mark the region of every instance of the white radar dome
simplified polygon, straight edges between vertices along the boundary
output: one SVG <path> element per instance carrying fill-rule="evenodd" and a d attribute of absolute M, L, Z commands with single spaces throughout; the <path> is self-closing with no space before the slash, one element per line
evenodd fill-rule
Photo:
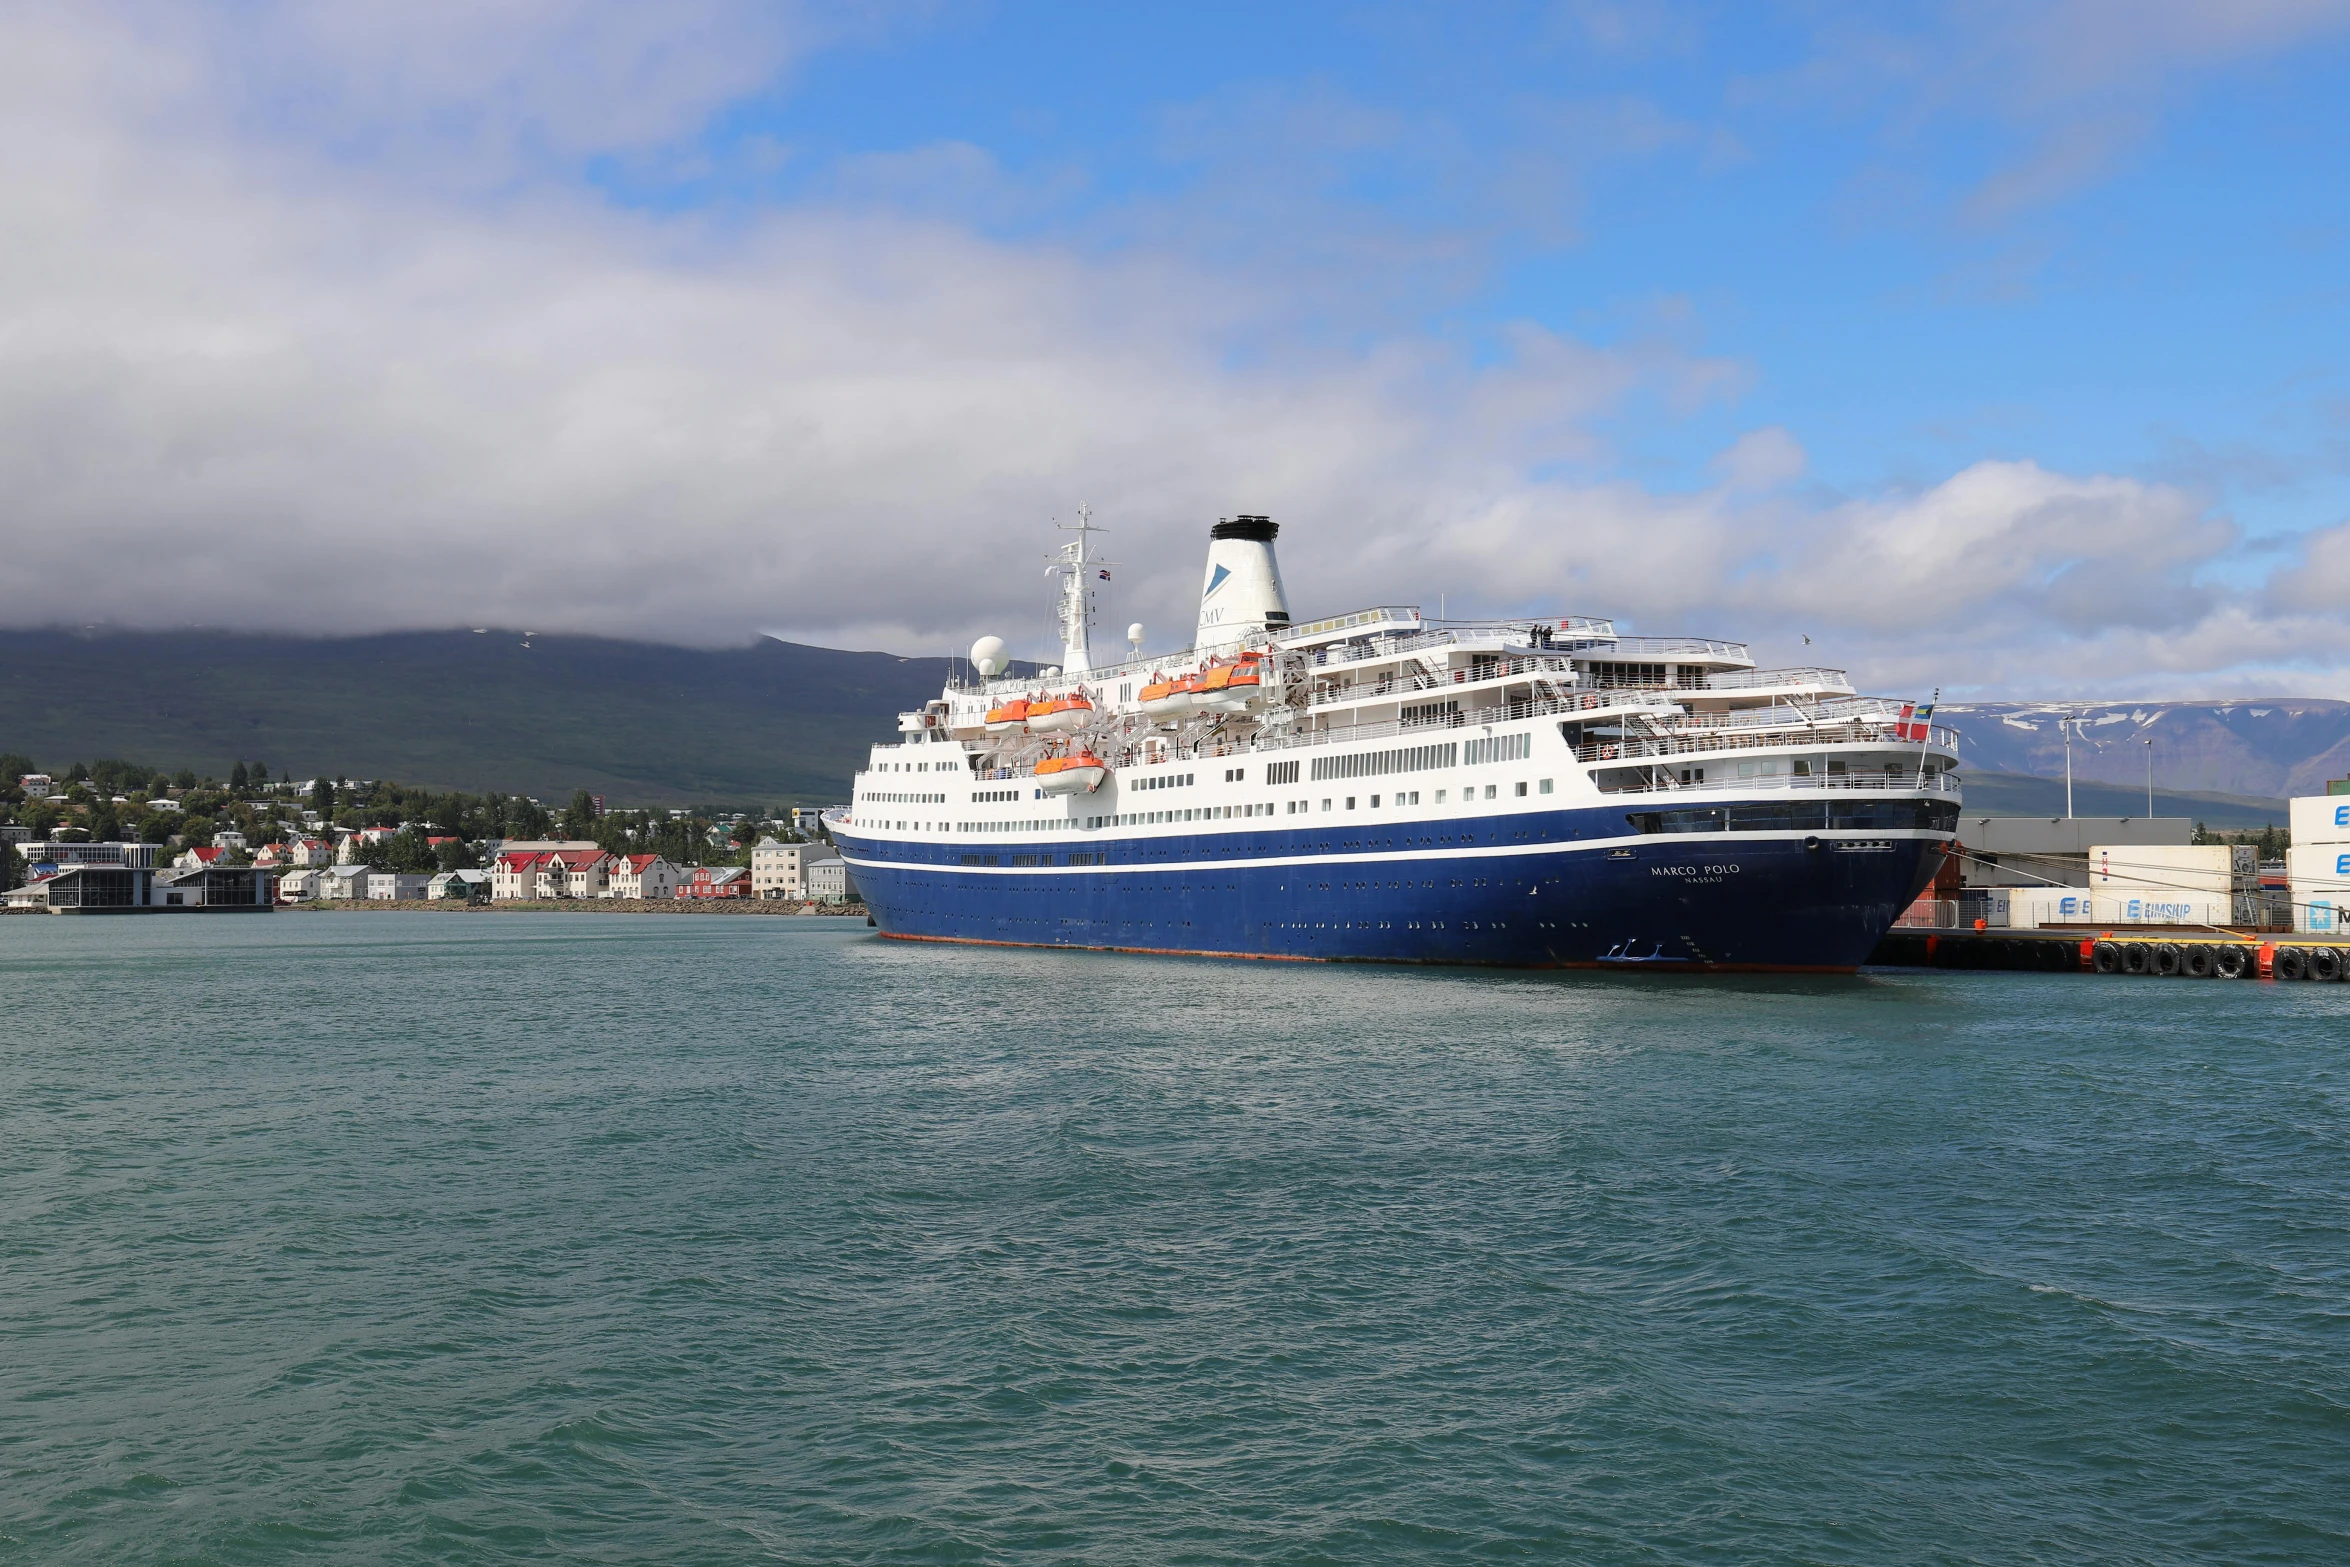
<path fill-rule="evenodd" d="M 1006 645 L 1000 637 L 990 635 L 978 639 L 971 647 L 969 656 L 971 662 L 983 678 L 992 678 L 1006 666 Z"/>
<path fill-rule="evenodd" d="M 1145 629 L 1141 622 L 1131 623 L 1127 630 L 1126 637 L 1131 647 L 1138 651 L 1145 637 Z"/>

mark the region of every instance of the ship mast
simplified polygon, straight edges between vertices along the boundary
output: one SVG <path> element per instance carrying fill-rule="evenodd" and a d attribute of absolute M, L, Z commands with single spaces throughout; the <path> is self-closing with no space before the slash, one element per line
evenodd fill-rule
<path fill-rule="evenodd" d="M 1058 615 L 1064 650 L 1061 665 L 1064 675 L 1081 676 L 1090 671 L 1089 637 L 1093 600 L 1092 591 L 1093 573 L 1113 564 L 1089 553 L 1089 535 L 1109 531 L 1090 524 L 1090 508 L 1080 505 L 1075 525 L 1055 524 L 1059 529 L 1077 534 L 1074 540 L 1058 550 L 1052 570 L 1062 575 Z"/>

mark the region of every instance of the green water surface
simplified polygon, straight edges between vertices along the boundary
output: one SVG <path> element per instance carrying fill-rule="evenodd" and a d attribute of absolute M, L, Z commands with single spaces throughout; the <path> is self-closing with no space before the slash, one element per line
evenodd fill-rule
<path fill-rule="evenodd" d="M 1257 965 L 891 944 L 830 921 L 388 914 L 0 922 L 0 1560 L 48 1563 L 801 1562 L 2343 1563 L 2350 1550 L 2350 987 L 1901 972 L 1819 981 Z"/>

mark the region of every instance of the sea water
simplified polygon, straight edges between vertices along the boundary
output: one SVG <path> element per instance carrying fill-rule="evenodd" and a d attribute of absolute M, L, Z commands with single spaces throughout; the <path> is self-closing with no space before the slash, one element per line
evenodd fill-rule
<path fill-rule="evenodd" d="M 1893 971 L 1831 981 L 1315 967 L 891 944 L 856 926 L 794 918 L 351 914 L 0 922 L 0 1559 L 41 1563 L 510 1562 L 2344 1562 L 2350 1543 L 2350 987 Z"/>

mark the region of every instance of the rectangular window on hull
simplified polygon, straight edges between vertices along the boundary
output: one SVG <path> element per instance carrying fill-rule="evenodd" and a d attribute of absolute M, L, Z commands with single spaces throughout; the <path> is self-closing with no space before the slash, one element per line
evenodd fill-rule
<path fill-rule="evenodd" d="M 1316 781 L 1371 777 L 1456 765 L 1459 749 L 1458 743 L 1408 747 L 1376 752 L 1317 758 L 1313 759 L 1311 777 Z"/>
<path fill-rule="evenodd" d="M 1300 765 L 1297 760 L 1268 764 L 1266 782 L 1271 785 L 1293 784 L 1299 781 Z"/>
<path fill-rule="evenodd" d="M 1477 765 L 1486 763 L 1526 759 L 1530 756 L 1531 734 L 1519 734 L 1479 738 L 1468 741 L 1462 747 L 1462 765 Z"/>

